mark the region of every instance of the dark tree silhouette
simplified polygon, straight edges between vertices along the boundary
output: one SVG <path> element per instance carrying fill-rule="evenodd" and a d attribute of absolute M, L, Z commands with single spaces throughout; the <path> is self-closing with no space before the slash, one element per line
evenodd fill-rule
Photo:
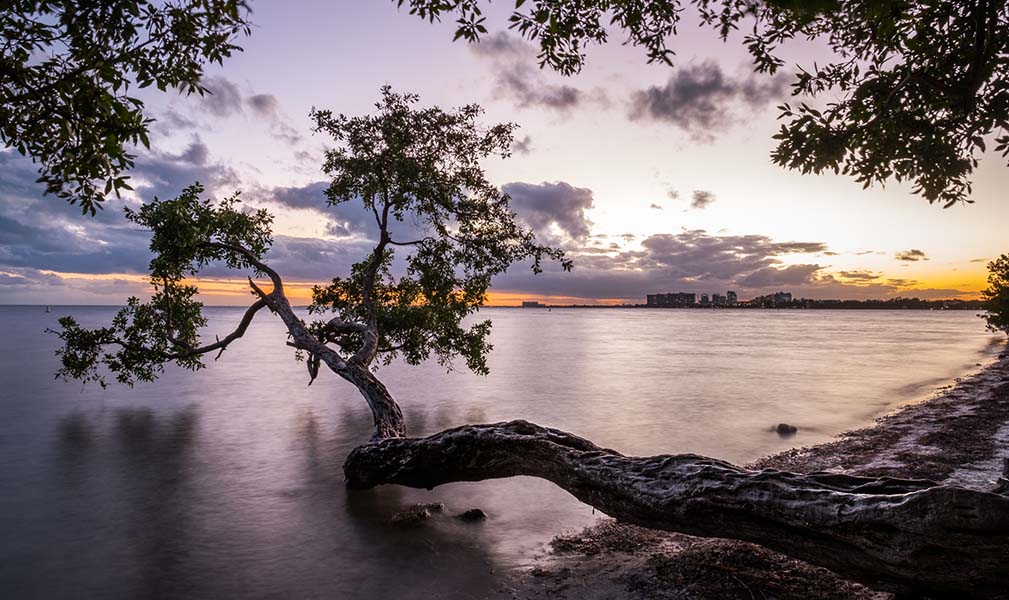
<path fill-rule="evenodd" d="M 290 306 L 281 276 L 263 258 L 271 243 L 270 214 L 240 210 L 237 196 L 216 203 L 199 199 L 203 188 L 193 185 L 173 200 L 154 200 L 127 217 L 152 232 L 150 275 L 156 292 L 148 303 L 132 298 L 108 326 L 87 330 L 70 317 L 60 318 L 62 377 L 104 383 L 109 372 L 124 384 L 155 379 L 168 362 L 197 370 L 208 353 L 219 355 L 242 336 L 263 307 L 278 315 L 287 328 L 288 343 L 307 365 L 311 382 L 323 365 L 361 391 L 375 418 L 372 440 L 351 452 L 344 467 L 349 486 L 363 488 L 389 483 L 428 488 L 446 483 L 525 475 L 545 478 L 607 514 L 647 527 L 756 542 L 887 591 L 1002 596 L 1009 544 L 1009 496 L 920 481 L 863 478 L 832 474 L 799 475 L 770 470 L 756 472 L 695 455 L 630 458 L 567 433 L 522 422 L 466 426 L 423 438 L 409 438 L 401 410 L 374 372 L 375 362 L 400 357 L 412 365 L 433 356 L 444 364 L 459 356 L 477 373 L 485 372 L 490 322 L 461 323 L 483 304 L 492 278 L 520 260 L 539 270 L 541 260 L 557 260 L 570 269 L 561 252 L 541 245 L 517 223 L 506 196 L 488 182 L 478 161 L 492 155 L 507 155 L 512 142 L 512 124 L 482 128 L 476 123 L 481 109 L 472 105 L 450 112 L 435 108 L 416 109 L 417 96 L 396 94 L 386 88 L 374 114 L 353 118 L 315 110 L 316 129 L 330 134 L 338 145 L 327 152 L 324 169 L 332 179 L 327 192 L 330 203 L 360 202 L 373 214 L 378 235 L 374 249 L 345 275 L 314 289 L 311 313 L 320 317 L 306 324 Z M 254 300 L 236 329 L 211 343 L 201 344 L 200 328 L 206 325 L 196 286 L 186 282 L 212 261 L 269 278 L 269 291 L 248 278 Z"/>
<path fill-rule="evenodd" d="M 800 66 L 793 87 L 793 95 L 825 99 L 813 107 L 803 103 L 781 105 L 782 124 L 771 158 L 778 165 L 805 173 L 840 172 L 852 176 L 866 187 L 891 180 L 913 182 L 915 193 L 947 207 L 959 201 L 970 202 L 971 177 L 980 155 L 992 141 L 1005 158 L 1009 150 L 1009 5 L 999 0 L 924 1 L 892 0 L 530 0 L 517 0 L 508 25 L 523 36 L 538 43 L 540 64 L 568 75 L 581 70 L 587 46 L 608 41 L 608 23 L 625 35 L 628 43 L 645 48 L 649 62 L 673 63 L 673 54 L 666 41 L 676 33 L 684 9 L 689 6 L 725 40 L 735 31 L 746 30 L 743 39 L 758 72 L 773 74 L 786 63 L 777 55 L 780 48 L 795 39 L 823 40 L 837 56 L 828 63 Z M 487 31 L 482 0 L 395 0 L 400 7 L 406 5 L 411 13 L 432 21 L 448 15 L 456 18 L 456 37 L 475 42 Z"/>
<path fill-rule="evenodd" d="M 206 93 L 200 83 L 205 63 L 219 63 L 239 49 L 233 41 L 249 31 L 246 0 L 171 0 L 163 3 L 146 0 L 89 0 L 59 1 L 17 0 L 5 2 L 0 15 L 0 142 L 40 163 L 39 171 L 46 190 L 92 214 L 108 194 L 129 188 L 125 172 L 134 165 L 133 147 L 148 146 L 149 118 L 141 101 L 130 94 L 132 89 L 154 86 L 162 91 L 173 88 L 186 93 Z"/>
<path fill-rule="evenodd" d="M 620 30 L 631 44 L 645 48 L 649 62 L 673 63 L 667 40 L 676 33 L 685 5 L 695 8 L 701 20 L 724 38 L 745 27 L 744 42 L 759 72 L 773 73 L 784 65 L 776 50 L 793 39 L 824 39 L 839 56 L 834 62 L 800 68 L 793 88 L 796 96 L 837 98 L 815 106 L 786 104 L 781 107 L 782 126 L 772 161 L 803 173 L 842 172 L 869 186 L 891 180 L 913 182 L 916 193 L 947 206 L 970 199 L 972 174 L 989 142 L 1006 157 L 1009 152 L 1009 89 L 1006 85 L 1009 9 L 1005 1 L 981 0 L 938 2 L 895 0 L 516 0 L 509 26 L 540 45 L 540 64 L 570 75 L 583 67 L 586 46 L 608 41 L 608 22 Z M 246 0 L 86 0 L 71 2 L 14 1 L 0 13 L 0 141 L 39 162 L 41 180 L 51 192 L 93 214 L 107 194 L 128 188 L 126 172 L 134 163 L 133 147 L 147 144 L 149 117 L 138 99 L 129 95 L 130 85 L 204 93 L 199 83 L 206 62 L 220 63 L 238 49 L 234 40 L 249 31 Z M 481 0 L 394 0 L 429 21 L 452 15 L 457 21 L 456 37 L 476 42 L 486 29 Z"/>
<path fill-rule="evenodd" d="M 988 328 L 993 331 L 1001 331 L 1009 335 L 1009 254 L 1003 254 L 998 258 L 988 263 L 989 274 L 988 279 L 988 287 L 982 291 L 983 307 L 986 312 L 983 316 L 986 320 Z"/>

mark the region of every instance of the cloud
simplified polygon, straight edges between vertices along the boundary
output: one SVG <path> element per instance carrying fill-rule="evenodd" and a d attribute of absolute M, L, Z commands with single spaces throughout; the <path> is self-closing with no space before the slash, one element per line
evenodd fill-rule
<path fill-rule="evenodd" d="M 258 115 L 264 117 L 271 117 L 275 115 L 278 109 L 279 105 L 277 98 L 271 94 L 256 94 L 245 98 L 246 104 Z"/>
<path fill-rule="evenodd" d="M 701 210 L 706 208 L 715 201 L 716 198 L 714 194 L 708 191 L 698 190 L 694 190 L 692 193 L 692 197 L 690 206 L 694 209 Z"/>
<path fill-rule="evenodd" d="M 85 273 L 137 273 L 145 271 L 150 258 L 147 234 L 124 219 L 122 210 L 127 201 L 113 199 L 103 203 L 103 208 L 92 218 L 82 218 L 79 208 L 51 196 L 43 196 L 44 187 L 35 182 L 37 175 L 30 160 L 11 153 L 0 152 L 0 272 L 8 273 L 17 272 L 22 279 L 37 271 L 46 270 Z M 8 279 L 8 284 L 25 282 Z"/>
<path fill-rule="evenodd" d="M 606 243 L 568 251 L 576 267 L 572 273 L 561 273 L 554 265 L 541 275 L 533 275 L 516 268 L 495 279 L 494 290 L 535 295 L 575 297 L 590 299 L 624 298 L 641 302 L 647 293 L 666 292 L 723 293 L 731 288 L 745 298 L 780 290 L 790 291 L 798 297 L 819 298 L 885 298 L 907 292 L 916 282 L 908 280 L 887 280 L 867 272 L 851 271 L 832 275 L 824 265 L 795 260 L 803 255 L 818 254 L 829 251 L 825 243 L 813 241 L 778 241 L 763 235 L 715 235 L 703 230 L 685 230 L 678 233 L 655 234 L 642 239 L 639 245 L 623 248 Z"/>
<path fill-rule="evenodd" d="M 918 249 L 912 249 L 905 251 L 895 253 L 895 258 L 900 261 L 908 262 L 927 261 L 929 259 L 924 252 Z"/>
<path fill-rule="evenodd" d="M 660 205 L 655 203 L 651 203 L 649 207 L 649 208 L 657 210 L 662 210 L 665 208 L 664 207 Z"/>
<path fill-rule="evenodd" d="M 518 154 L 527 155 L 530 153 L 532 146 L 532 140 L 530 136 L 526 135 L 520 140 L 515 140 L 512 146 L 512 152 Z"/>
<path fill-rule="evenodd" d="M 489 57 L 493 59 L 506 58 L 512 59 L 525 57 L 536 52 L 532 46 L 521 39 L 502 31 L 492 35 L 486 36 L 477 43 L 469 47 L 478 56 Z"/>
<path fill-rule="evenodd" d="M 975 263 L 986 263 L 990 261 L 990 259 L 988 258 L 976 258 L 978 259 L 973 259 L 968 262 Z"/>
<path fill-rule="evenodd" d="M 714 139 L 711 133 L 727 129 L 742 118 L 740 113 L 757 111 L 786 94 L 787 76 L 781 74 L 774 76 L 751 74 L 745 77 L 735 77 L 725 74 L 717 63 L 709 60 L 695 65 L 679 67 L 664 86 L 654 86 L 631 93 L 629 116 L 631 120 L 663 122 L 676 126 L 690 134 L 693 139 L 701 141 Z"/>
<path fill-rule="evenodd" d="M 674 189 L 671 189 L 667 191 L 667 197 L 672 200 L 678 200 L 680 195 L 678 191 Z"/>
<path fill-rule="evenodd" d="M 196 182 L 203 184 L 211 192 L 230 193 L 239 187 L 240 179 L 234 169 L 222 163 L 211 161 L 209 150 L 199 137 L 195 137 L 191 143 L 179 154 L 155 151 L 144 154 L 137 158 L 135 167 L 130 171 L 131 182 L 138 196 L 146 202 L 156 197 L 163 199 L 175 197 L 186 187 Z"/>
<path fill-rule="evenodd" d="M 839 271 L 836 276 L 844 279 L 856 281 L 871 281 L 879 279 L 879 275 L 873 273 L 869 271 Z M 889 280 L 893 282 L 897 280 Z M 904 283 L 902 281 L 897 283 Z"/>
<path fill-rule="evenodd" d="M 158 115 L 156 120 L 151 129 L 161 135 L 167 135 L 183 131 L 196 129 L 199 125 L 195 120 L 183 114 L 172 108 L 169 108 Z"/>
<path fill-rule="evenodd" d="M 565 113 L 589 100 L 603 103 L 607 102 L 604 91 L 598 90 L 591 94 L 586 94 L 581 90 L 570 85 L 549 83 L 541 70 L 536 67 L 536 51 L 533 46 L 522 40 L 502 31 L 470 46 L 473 53 L 477 56 L 488 60 L 492 65 L 498 94 L 510 97 L 521 108 L 539 107 Z"/>
<path fill-rule="evenodd" d="M 222 76 L 205 77 L 202 84 L 209 90 L 200 100 L 202 108 L 214 116 L 224 118 L 239 114 L 245 114 L 244 108 L 248 107 L 253 117 L 263 120 L 269 125 L 271 135 L 293 145 L 298 144 L 304 136 L 286 120 L 280 109 L 280 102 L 274 94 L 260 93 L 244 96 L 236 83 Z"/>
<path fill-rule="evenodd" d="M 351 238 L 374 239 L 377 235 L 378 230 L 373 214 L 360 201 L 350 201 L 331 206 L 327 204 L 325 192 L 329 185 L 327 181 L 317 181 L 304 186 L 292 187 L 279 187 L 268 190 L 257 191 L 252 194 L 257 200 L 264 201 L 287 208 L 299 210 L 311 210 L 327 221 L 326 234 L 338 238 Z M 397 229 L 395 222 L 392 229 Z"/>
<path fill-rule="evenodd" d="M 586 218 L 585 211 L 593 207 L 593 192 L 586 188 L 578 188 L 564 182 L 534 184 L 518 182 L 503 185 L 501 189 L 511 197 L 510 204 L 525 224 L 533 229 L 539 237 L 547 241 L 556 240 L 556 229 L 572 240 L 583 240 L 589 236 L 592 223 Z"/>
<path fill-rule="evenodd" d="M 201 98 L 201 106 L 206 110 L 217 117 L 227 117 L 242 112 L 242 95 L 235 83 L 225 77 L 219 76 L 209 76 L 203 78 L 201 83 L 207 91 Z"/>

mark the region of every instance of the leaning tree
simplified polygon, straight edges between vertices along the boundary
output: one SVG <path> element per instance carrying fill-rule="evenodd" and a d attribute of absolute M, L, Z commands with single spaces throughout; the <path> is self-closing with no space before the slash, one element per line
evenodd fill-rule
<path fill-rule="evenodd" d="M 416 107 L 417 96 L 396 94 L 386 88 L 374 114 L 352 118 L 322 110 L 313 113 L 317 130 L 331 134 L 337 146 L 327 152 L 323 168 L 332 180 L 326 192 L 330 205 L 357 201 L 373 216 L 377 234 L 373 250 L 345 274 L 314 290 L 308 323 L 291 307 L 281 275 L 268 264 L 271 216 L 264 211 L 241 211 L 237 195 L 219 202 L 201 199 L 202 187 L 194 184 L 173 200 L 154 200 L 126 216 L 152 233 L 150 275 L 155 292 L 147 303 L 133 297 L 105 328 L 84 329 L 71 317 L 60 318 L 62 377 L 101 382 L 110 374 L 124 384 L 155 379 L 168 363 L 196 370 L 208 354 L 219 355 L 242 336 L 263 308 L 277 315 L 287 328 L 288 343 L 306 364 L 312 381 L 324 366 L 359 389 L 375 417 L 372 439 L 352 451 L 344 466 L 348 485 L 355 489 L 390 483 L 428 489 L 445 483 L 527 475 L 547 479 L 611 516 L 651 528 L 755 542 L 833 570 L 879 589 L 905 592 L 923 590 L 992 596 L 1004 595 L 1004 573 L 1009 560 L 1009 497 L 925 481 L 745 470 L 727 463 L 694 455 L 627 457 L 567 433 L 521 421 L 459 427 L 424 438 L 409 438 L 401 410 L 372 367 L 398 358 L 412 365 L 432 357 L 444 363 L 459 357 L 478 374 L 487 372 L 489 322 L 462 323 L 484 303 L 492 278 L 520 261 L 538 271 L 542 260 L 558 260 L 566 270 L 571 266 L 559 250 L 539 244 L 509 209 L 508 197 L 487 181 L 479 161 L 491 155 L 508 155 L 514 126 L 479 127 L 480 108 L 472 105 L 453 111 Z M 193 280 L 208 264 L 219 263 L 246 273 L 253 301 L 235 330 L 211 343 L 201 344 L 201 330 L 206 324 Z M 251 275 L 264 275 L 271 283 L 260 285 Z"/>

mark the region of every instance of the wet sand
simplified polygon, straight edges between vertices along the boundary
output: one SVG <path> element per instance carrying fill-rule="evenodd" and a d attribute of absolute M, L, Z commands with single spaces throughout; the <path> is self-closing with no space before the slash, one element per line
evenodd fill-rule
<path fill-rule="evenodd" d="M 657 599 L 831 599 L 892 598 L 889 594 L 875 592 L 822 569 L 752 544 L 728 540 L 699 538 L 649 530 L 608 519 L 581 532 L 553 539 L 551 551 L 533 567 L 502 583 L 497 597 L 523 599 L 564 598 L 594 600 L 626 598 Z M 993 490 L 1009 457 L 1009 352 L 1004 351 L 995 361 L 974 374 L 939 389 L 927 400 L 903 407 L 878 419 L 874 426 L 841 434 L 832 442 L 788 451 L 760 459 L 747 466 L 756 469 L 770 468 L 800 472 L 826 471 L 859 475 L 930 479 L 937 482 L 984 490 Z"/>

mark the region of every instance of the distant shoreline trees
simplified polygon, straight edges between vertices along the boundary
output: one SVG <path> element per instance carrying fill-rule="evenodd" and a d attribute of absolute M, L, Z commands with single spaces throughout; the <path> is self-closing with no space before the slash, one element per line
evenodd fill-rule
<path fill-rule="evenodd" d="M 982 293 L 983 300 L 982 307 L 986 312 L 983 316 L 986 320 L 989 329 L 993 331 L 1000 331 L 1009 335 L 1009 254 L 1003 254 L 998 258 L 988 263 L 989 274 L 988 279 L 988 286 Z"/>

